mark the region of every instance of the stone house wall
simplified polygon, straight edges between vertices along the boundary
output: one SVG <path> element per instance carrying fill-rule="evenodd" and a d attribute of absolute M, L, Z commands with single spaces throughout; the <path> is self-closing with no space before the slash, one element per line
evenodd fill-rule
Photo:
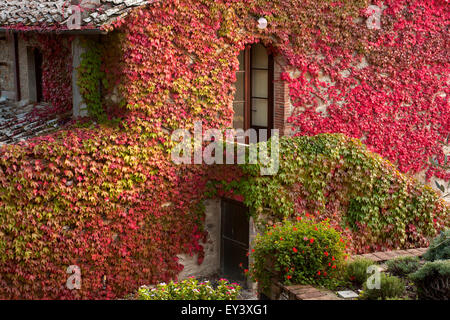
<path fill-rule="evenodd" d="M 291 125 L 286 121 L 292 112 L 292 105 L 290 100 L 288 84 L 284 81 L 281 81 L 281 73 L 283 72 L 283 68 L 286 66 L 286 62 L 284 58 L 277 54 L 274 58 L 274 104 L 273 108 L 274 116 L 274 128 L 279 130 L 281 136 L 288 135 L 292 135 Z"/>
<path fill-rule="evenodd" d="M 35 75 L 34 60 L 32 49 L 38 44 L 32 36 L 27 40 L 20 36 L 19 35 L 18 40 L 19 75 L 20 81 L 21 100 L 25 100 L 36 101 Z M 14 56 L 14 42 L 12 34 L 0 33 L 0 94 L 16 101 L 16 94 Z"/>
<path fill-rule="evenodd" d="M 200 277 L 212 275 L 218 273 L 220 269 L 220 260 L 221 214 L 221 203 L 220 199 L 214 199 L 205 201 L 205 211 L 206 215 L 205 220 L 205 227 L 208 234 L 207 241 L 203 244 L 205 254 L 203 262 L 200 266 L 197 262 L 198 255 L 189 256 L 188 254 L 178 254 L 179 262 L 185 267 L 179 275 L 179 280 L 185 279 L 191 276 Z"/>
<path fill-rule="evenodd" d="M 0 96 L 5 96 L 11 99 L 15 99 L 14 73 L 14 53 L 13 48 L 14 44 L 12 36 L 9 34 L 0 32 Z"/>
<path fill-rule="evenodd" d="M 205 208 L 205 228 L 208 233 L 207 242 L 203 243 L 205 255 L 201 265 L 197 263 L 198 255 L 189 256 L 188 254 L 182 254 L 178 255 L 179 261 L 184 267 L 184 268 L 177 278 L 181 281 L 190 277 L 208 277 L 208 276 L 220 274 L 221 264 L 221 199 L 209 199 L 204 202 Z M 256 226 L 252 218 L 250 218 L 249 225 L 249 250 L 252 250 L 252 245 L 256 236 L 259 231 Z M 249 279 L 247 279 L 246 284 L 248 288 L 256 289 L 256 283 L 254 283 Z M 249 265 L 253 262 L 250 256 L 249 258 Z"/>
<path fill-rule="evenodd" d="M 18 37 L 19 53 L 20 77 L 21 96 L 21 100 L 25 100 L 36 101 L 36 91 L 35 74 L 34 57 L 32 53 L 32 48 L 38 45 L 36 41 L 32 36 L 27 40 L 20 36 Z"/>

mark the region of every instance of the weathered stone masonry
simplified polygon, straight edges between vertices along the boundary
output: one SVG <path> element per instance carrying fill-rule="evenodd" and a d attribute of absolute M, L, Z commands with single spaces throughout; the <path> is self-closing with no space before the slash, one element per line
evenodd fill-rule
<path fill-rule="evenodd" d="M 14 54 L 13 41 L 12 36 L 4 32 L 0 32 L 0 96 L 7 97 L 11 99 L 15 99 L 14 86 Z"/>

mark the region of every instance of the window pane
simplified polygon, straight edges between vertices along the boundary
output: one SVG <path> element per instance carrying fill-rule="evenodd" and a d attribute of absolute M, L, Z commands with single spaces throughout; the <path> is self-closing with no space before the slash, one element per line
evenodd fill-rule
<path fill-rule="evenodd" d="M 243 72 L 236 72 L 236 77 L 237 79 L 235 84 L 234 85 L 236 89 L 235 95 L 234 98 L 235 101 L 244 101 L 245 82 L 244 81 L 245 73 Z"/>
<path fill-rule="evenodd" d="M 253 98 L 252 101 L 252 126 L 256 126 L 267 127 L 268 125 L 268 100 L 266 99 L 261 99 Z"/>
<path fill-rule="evenodd" d="M 261 68 L 268 69 L 268 55 L 266 49 L 262 44 L 258 43 L 258 44 L 253 45 L 251 51 L 251 58 L 252 68 Z"/>
<path fill-rule="evenodd" d="M 245 51 L 241 51 L 238 57 L 239 63 L 239 71 L 236 72 L 236 82 L 234 85 L 236 89 L 234 99 L 233 107 L 234 111 L 233 122 L 233 128 L 238 129 L 244 129 L 245 99 Z"/>
<path fill-rule="evenodd" d="M 234 112 L 233 121 L 233 128 L 238 129 L 244 129 L 244 105 L 246 105 L 242 102 L 234 102 L 233 105 Z"/>
<path fill-rule="evenodd" d="M 244 71 L 245 69 L 245 64 L 244 59 L 245 55 L 245 51 L 241 51 L 238 57 L 239 63 L 239 69 L 240 71 Z"/>
<path fill-rule="evenodd" d="M 268 98 L 268 71 L 266 70 L 252 70 L 252 97 L 264 98 Z"/>

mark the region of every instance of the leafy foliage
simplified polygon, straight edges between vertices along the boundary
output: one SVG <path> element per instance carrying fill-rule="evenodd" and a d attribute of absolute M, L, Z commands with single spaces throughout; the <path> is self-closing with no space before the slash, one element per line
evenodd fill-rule
<path fill-rule="evenodd" d="M 105 111 L 103 107 L 100 87 L 102 83 L 105 84 L 105 73 L 101 70 L 102 62 L 102 55 L 103 51 L 100 43 L 91 39 L 83 39 L 84 41 L 83 45 L 86 49 L 85 51 L 81 56 L 81 60 L 80 65 L 77 70 L 78 76 L 77 85 L 79 86 L 82 97 L 87 106 L 88 114 L 94 119 L 100 121 L 105 120 L 106 116 Z"/>
<path fill-rule="evenodd" d="M 417 257 L 401 257 L 396 259 L 388 260 L 386 263 L 389 272 L 397 276 L 406 276 L 416 271 L 417 271 L 420 266 L 420 259 Z"/>
<path fill-rule="evenodd" d="M 50 114 L 63 114 L 70 111 L 72 107 L 72 50 L 71 52 L 72 37 L 68 37 L 45 34 L 38 34 L 31 41 L 35 44 L 42 54 L 42 92 L 43 100 L 51 105 L 43 109 L 37 109 L 33 110 L 32 115 L 44 118 Z M 25 34 L 21 36 L 28 40 L 28 36 Z"/>
<path fill-rule="evenodd" d="M 239 53 L 246 45 L 260 41 L 287 61 L 282 80 L 288 83 L 295 111 L 290 121 L 300 134 L 312 135 L 321 132 L 340 132 L 363 139 L 369 147 L 397 163 L 402 171 L 417 172 L 428 167 L 427 159 L 434 153 L 437 162 L 443 162 L 439 142 L 449 132 L 446 40 L 445 19 L 447 4 L 443 1 L 386 1 L 382 21 L 384 29 L 370 31 L 357 20 L 365 19 L 368 1 L 238 0 L 166 0 L 137 8 L 106 28 L 115 39 L 102 48 L 101 75 L 98 71 L 98 51 L 92 49 L 94 68 L 84 70 L 92 78 L 81 80 L 85 96 L 95 113 L 100 110 L 96 90 L 97 79 L 103 76 L 108 80 L 108 90 L 117 90 L 127 108 L 120 126 L 111 129 L 102 125 L 64 131 L 20 145 L 0 147 L 0 298 L 116 298 L 145 284 L 174 279 L 183 267 L 176 261 L 179 253 L 198 254 L 199 264 L 203 258 L 203 198 L 211 193 L 207 168 L 199 166 L 175 166 L 170 160 L 170 131 L 181 127 L 190 129 L 197 119 L 207 128 L 231 127 L 233 112 L 231 108 Z M 449 225 L 448 210 L 433 192 L 396 171 L 394 167 L 366 149 L 359 141 L 338 135 L 323 135 L 311 138 L 284 139 L 280 174 L 271 179 L 255 176 L 256 167 L 244 167 L 247 177 L 235 167 L 219 170 L 213 174 L 226 187 L 216 195 L 232 193 L 254 208 L 255 216 L 269 208 L 278 220 L 307 212 L 329 220 L 333 226 L 350 237 L 355 251 L 364 252 L 394 247 L 406 248 L 427 243 L 426 237 Z M 71 68 L 70 37 L 43 35 L 40 40 L 44 55 L 44 97 L 59 110 L 69 111 L 71 98 Z M 67 265 L 79 265 L 82 272 L 82 288 L 78 292 L 65 289 Z M 258 30 L 254 18 L 265 15 L 269 22 L 268 29 Z M 325 114 L 316 111 L 320 96 L 331 101 Z M 326 86 L 320 76 L 327 74 L 334 84 Z M 445 176 L 441 169 L 427 172 Z M 365 59 L 370 65 L 361 68 Z"/>
<path fill-rule="evenodd" d="M 254 251 L 250 254 L 254 261 L 250 267 L 249 275 L 264 288 L 268 285 L 273 273 L 278 279 L 284 283 L 312 284 L 333 287 L 341 283 L 344 261 L 348 257 L 345 253 L 345 243 L 340 234 L 329 226 L 326 221 L 318 223 L 311 220 L 304 220 L 300 222 L 283 221 L 283 224 L 269 227 L 263 235 L 258 235 L 254 243 Z"/>
<path fill-rule="evenodd" d="M 353 260 L 348 263 L 346 267 L 346 271 L 347 279 L 359 285 L 362 285 L 367 279 L 369 275 L 367 272 L 368 267 L 369 267 L 375 264 L 372 260 L 364 258 L 358 258 L 354 260 Z"/>
<path fill-rule="evenodd" d="M 100 126 L 62 131 L 57 134 L 38 139 L 25 145 L 3 146 L 0 161 L 0 296 L 4 298 L 47 298 L 74 299 L 113 298 L 131 292 L 141 285 L 174 279 L 184 266 L 178 264 L 177 253 L 198 254 L 199 264 L 203 258 L 202 242 L 206 236 L 202 226 L 204 208 L 201 203 L 205 184 L 203 169 L 198 166 L 178 166 L 176 169 L 155 141 L 142 139 L 137 135 L 131 135 L 116 128 L 109 128 Z M 81 270 L 82 286 L 80 290 L 69 290 L 64 286 L 68 277 L 66 270 L 69 265 L 78 265 Z"/>
<path fill-rule="evenodd" d="M 384 299 L 379 298 L 378 300 L 387 300 L 385 301 L 394 300 L 410 300 L 412 299 L 406 296 L 404 297 L 388 297 Z"/>
<path fill-rule="evenodd" d="M 289 83 L 290 95 L 294 105 L 294 112 L 290 119 L 297 135 L 313 135 L 326 132 L 343 133 L 349 136 L 362 139 L 369 148 L 396 164 L 402 172 L 416 173 L 426 170 L 428 178 L 434 174 L 449 180 L 450 172 L 431 163 L 428 158 L 433 157 L 440 164 L 444 164 L 444 153 L 440 142 L 450 134 L 450 124 L 448 76 L 449 60 L 446 51 L 446 27 L 442 20 L 448 13 L 448 7 L 445 1 L 423 1 L 389 0 L 372 3 L 384 8 L 381 13 L 381 29 L 369 29 L 365 22 L 371 21 L 354 19 L 357 8 L 364 12 L 360 17 L 372 15 L 367 8 L 370 3 L 365 1 L 340 1 L 335 3 L 337 8 L 323 8 L 331 3 L 327 1 L 308 1 L 303 6 L 313 5 L 318 7 L 316 17 L 310 18 L 312 22 L 305 25 L 312 37 L 316 33 L 313 43 L 307 42 L 310 48 L 308 54 L 295 55 L 290 62 L 298 69 L 298 73 L 286 72 L 282 77 Z M 322 23 L 336 14 L 338 9 L 344 18 L 322 27 Z M 294 5 L 291 12 L 296 18 L 295 9 Z"/>
<path fill-rule="evenodd" d="M 448 300 L 450 297 L 450 259 L 445 260 L 438 260 L 431 262 L 427 262 L 416 272 L 410 275 L 410 277 L 414 282 L 418 289 L 418 294 L 420 299 L 443 300 Z"/>
<path fill-rule="evenodd" d="M 441 232 L 431 243 L 428 249 L 423 256 L 424 260 L 432 261 L 446 259 L 450 259 L 450 229 L 446 229 Z"/>
<path fill-rule="evenodd" d="M 207 281 L 200 284 L 194 277 L 180 282 L 175 282 L 171 281 L 167 284 L 163 283 L 158 284 L 156 287 L 150 289 L 146 288 L 140 288 L 138 292 L 138 299 L 141 300 L 236 300 L 241 288 L 237 283 L 231 284 L 225 279 L 220 280 L 216 287 L 214 287 Z"/>
<path fill-rule="evenodd" d="M 350 241 L 349 245 L 354 252 L 361 253 L 397 248 L 409 248 L 428 245 L 428 237 L 435 236 L 437 232 L 450 224 L 449 206 L 430 188 L 400 173 L 390 162 L 371 152 L 358 140 L 338 134 L 320 134 L 313 137 L 306 136 L 293 138 L 283 137 L 280 141 L 279 149 L 280 155 L 279 172 L 273 176 L 260 176 L 261 165 L 246 164 L 241 166 L 246 177 L 240 184 L 235 185 L 234 192 L 244 197 L 245 204 L 254 209 L 252 213 L 255 219 L 262 217 L 279 221 L 285 218 L 308 213 L 321 220 L 328 218 L 333 227 L 342 232 Z"/>
<path fill-rule="evenodd" d="M 405 284 L 403 280 L 397 277 L 388 275 L 384 273 L 380 273 L 380 287 L 378 290 L 377 288 L 369 289 L 367 287 L 367 283 L 364 283 L 363 288 L 361 295 L 362 299 L 375 300 L 384 300 L 389 298 L 393 298 L 400 297 L 405 293 Z"/>

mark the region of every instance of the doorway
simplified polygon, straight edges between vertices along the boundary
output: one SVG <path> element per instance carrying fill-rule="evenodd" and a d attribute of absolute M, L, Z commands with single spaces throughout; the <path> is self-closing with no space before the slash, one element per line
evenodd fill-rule
<path fill-rule="evenodd" d="M 43 73 L 43 59 L 41 51 L 37 48 L 34 48 L 34 64 L 35 68 L 36 86 L 36 102 L 42 102 L 43 100 L 42 84 L 43 78 L 42 79 Z"/>
<path fill-rule="evenodd" d="M 27 47 L 27 63 L 28 81 L 29 99 L 33 102 L 43 102 L 43 57 L 42 53 L 38 47 Z"/>
<path fill-rule="evenodd" d="M 247 254 L 249 249 L 249 221 L 248 208 L 241 203 L 233 200 L 223 199 L 221 206 L 221 253 L 220 258 L 221 272 L 224 277 L 237 281 L 245 281 L 244 269 L 248 269 L 249 261 Z"/>

